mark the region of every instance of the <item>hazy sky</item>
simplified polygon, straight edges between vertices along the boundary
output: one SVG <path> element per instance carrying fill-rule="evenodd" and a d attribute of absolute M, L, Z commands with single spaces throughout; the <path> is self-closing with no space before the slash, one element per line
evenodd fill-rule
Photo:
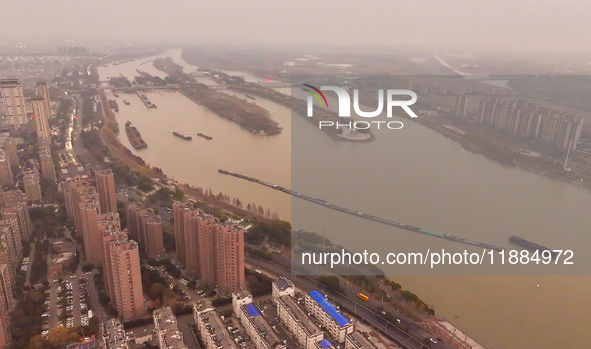
<path fill-rule="evenodd" d="M 35 40 L 81 40 L 163 42 L 195 44 L 308 44 L 332 46 L 336 45 L 425 46 L 434 48 L 463 47 L 505 51 L 519 48 L 572 51 L 587 51 L 591 43 L 591 0 L 574 1 L 522 0 L 349 0 L 232 0 L 100 0 L 0 0 L 0 31 L 3 37 L 26 41 Z"/>

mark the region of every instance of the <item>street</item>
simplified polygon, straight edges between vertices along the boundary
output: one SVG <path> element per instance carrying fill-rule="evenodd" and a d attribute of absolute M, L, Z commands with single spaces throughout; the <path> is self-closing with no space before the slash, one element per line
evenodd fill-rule
<path fill-rule="evenodd" d="M 406 348 L 413 349 L 430 348 L 453 349 L 446 343 L 439 342 L 436 344 L 431 344 L 427 345 L 419 341 L 398 327 L 372 311 L 367 307 L 377 307 L 382 305 L 378 301 L 371 299 L 364 305 L 359 304 L 355 299 L 359 291 L 352 287 L 346 285 L 342 285 L 345 289 L 344 294 L 339 293 L 312 279 L 304 276 L 291 274 L 291 270 L 283 266 L 255 256 L 247 254 L 245 260 L 250 263 L 257 265 L 259 268 L 266 269 L 277 274 L 288 278 L 294 280 L 294 283 L 303 285 L 308 288 L 318 290 L 327 295 L 330 301 L 337 303 L 343 308 L 354 314 L 364 322 L 367 322 L 375 326 L 378 330 Z M 412 330 L 417 331 L 419 328 L 424 339 L 432 336 L 419 326 L 413 323 L 401 315 L 400 317 L 401 323 L 397 326 L 404 327 L 406 324 Z"/>

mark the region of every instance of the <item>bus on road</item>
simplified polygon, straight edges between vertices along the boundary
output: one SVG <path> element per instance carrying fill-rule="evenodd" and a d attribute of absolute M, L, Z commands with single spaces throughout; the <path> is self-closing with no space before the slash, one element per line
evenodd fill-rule
<path fill-rule="evenodd" d="M 368 296 L 365 295 L 361 293 L 357 295 L 359 298 L 365 301 L 368 301 L 369 300 Z"/>

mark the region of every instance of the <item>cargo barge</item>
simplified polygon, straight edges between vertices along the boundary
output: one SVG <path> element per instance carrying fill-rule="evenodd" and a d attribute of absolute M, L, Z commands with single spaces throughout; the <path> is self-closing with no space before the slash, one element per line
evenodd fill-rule
<path fill-rule="evenodd" d="M 173 131 L 173 135 L 174 135 L 180 138 L 187 140 L 192 140 L 192 136 L 191 136 L 180 131 Z"/>
<path fill-rule="evenodd" d="M 131 126 L 131 122 L 127 121 L 125 125 L 125 129 L 126 133 L 131 145 L 136 149 L 138 150 L 140 149 L 147 148 L 147 145 L 141 136 L 141 135 L 135 126 Z"/>
<path fill-rule="evenodd" d="M 321 198 L 315 198 L 272 183 L 267 182 L 251 177 L 240 174 L 230 172 L 222 169 L 218 169 L 219 173 L 232 176 L 268 187 L 299 198 L 321 206 L 365 219 L 385 224 L 399 228 L 426 235 L 482 248 L 492 250 L 501 251 L 505 249 L 499 246 L 463 238 L 449 234 L 437 232 L 402 223 L 346 208 L 332 204 Z"/>
<path fill-rule="evenodd" d="M 554 252 L 549 248 L 545 247 L 524 239 L 514 235 L 508 239 L 512 242 L 520 246 L 533 251 L 539 251 L 540 253 L 544 251 L 550 251 L 550 252 L 553 256 L 557 254 Z"/>
<path fill-rule="evenodd" d="M 151 102 L 145 94 L 141 94 L 137 91 L 136 90 L 136 94 L 148 109 L 155 108 L 157 108 L 157 106 Z"/>
<path fill-rule="evenodd" d="M 213 137 L 205 135 L 206 134 L 201 133 L 197 133 L 197 136 L 204 138 L 208 140 L 212 140 L 213 138 Z"/>
<path fill-rule="evenodd" d="M 117 102 L 114 100 L 109 100 L 109 105 L 112 110 L 116 112 L 119 112 L 119 108 Z"/>

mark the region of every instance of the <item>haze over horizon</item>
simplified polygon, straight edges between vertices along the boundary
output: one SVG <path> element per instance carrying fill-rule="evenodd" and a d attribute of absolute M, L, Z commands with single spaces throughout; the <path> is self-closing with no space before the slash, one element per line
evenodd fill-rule
<path fill-rule="evenodd" d="M 28 0 L 11 1 L 1 0 L 4 14 L 0 29 L 7 42 L 39 45 L 70 41 L 81 43 L 175 44 L 264 45 L 279 45 L 415 47 L 427 47 L 435 50 L 448 48 L 503 52 L 522 51 L 587 52 L 586 46 L 591 39 L 591 1 L 524 0 L 518 3 L 508 0 L 490 1 L 451 0 L 444 2 L 395 0 L 351 1 L 326 0 L 322 1 L 304 0 L 293 2 L 253 0 L 248 2 L 220 1 L 196 2 L 185 0 L 128 0 L 123 2 L 114 0 L 84 2 L 71 0 L 38 1 Z"/>

